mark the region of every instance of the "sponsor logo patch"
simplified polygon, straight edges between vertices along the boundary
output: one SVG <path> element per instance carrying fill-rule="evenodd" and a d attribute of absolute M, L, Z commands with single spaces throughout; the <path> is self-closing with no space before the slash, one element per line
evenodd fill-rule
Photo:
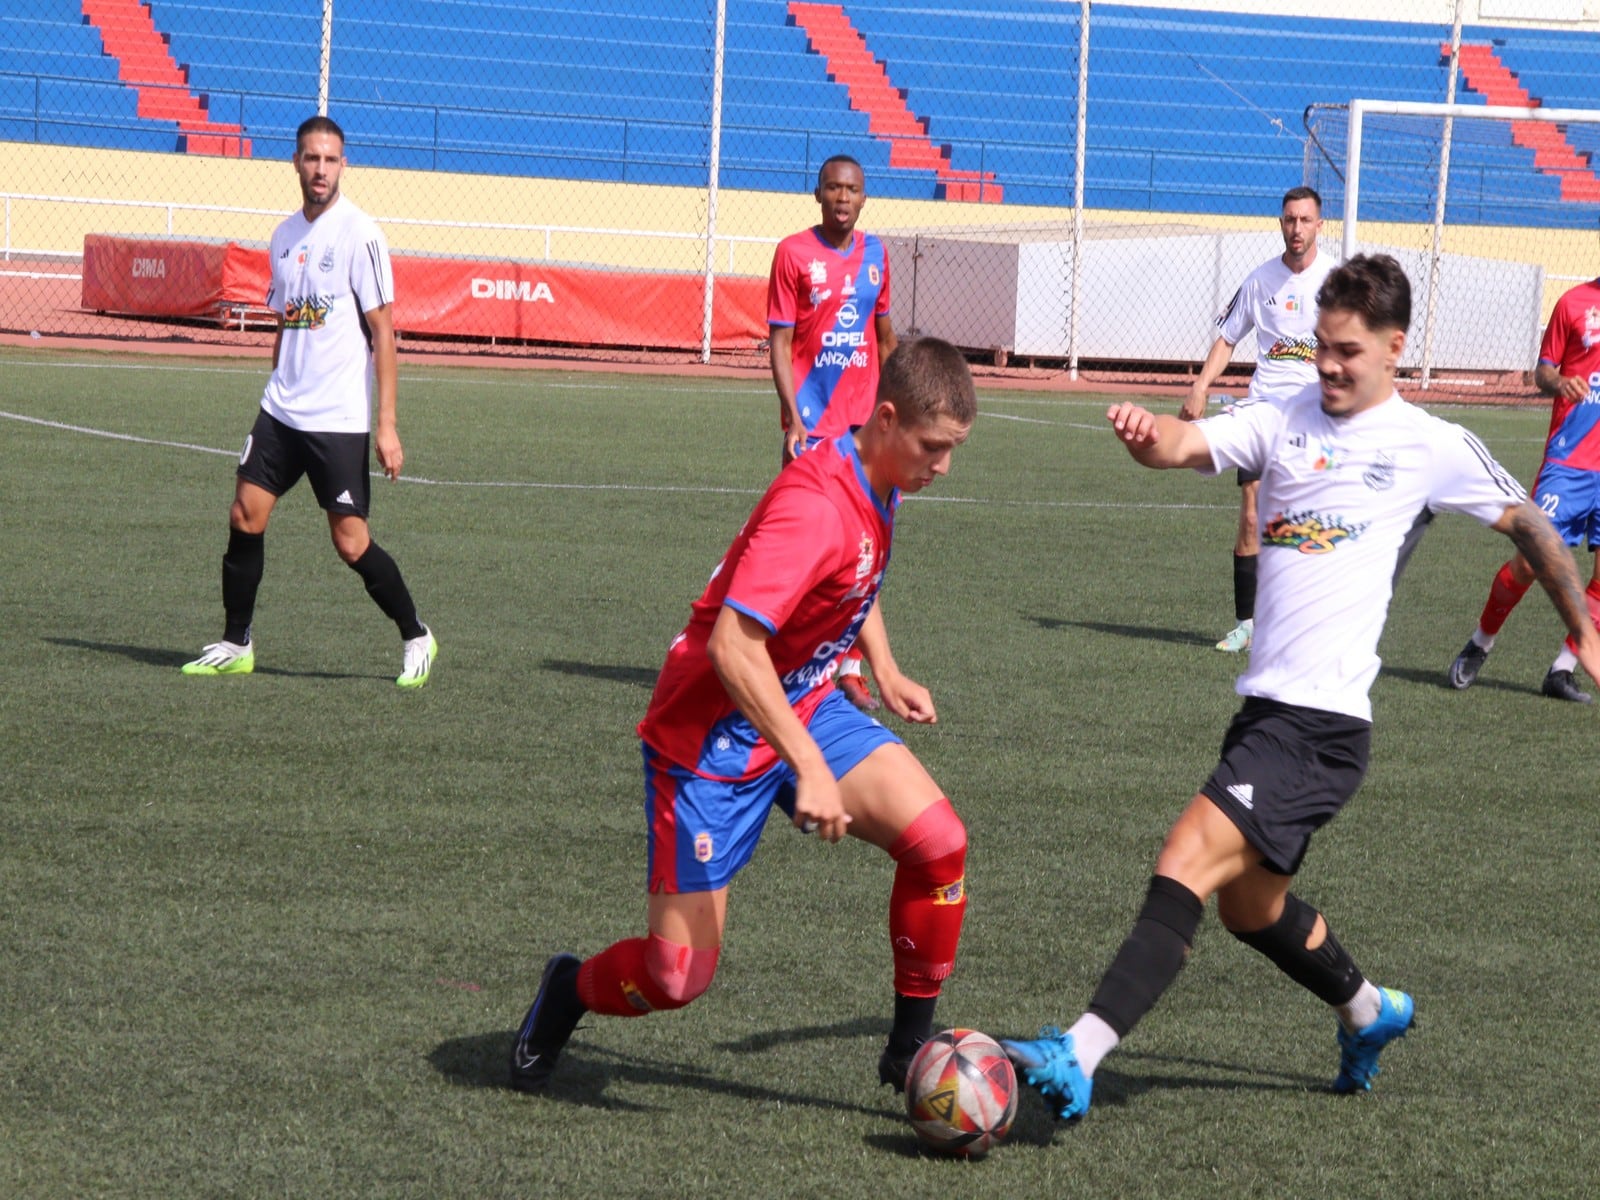
<path fill-rule="evenodd" d="M 1279 546 L 1296 549 L 1305 554 L 1321 554 L 1331 552 L 1344 542 L 1358 539 L 1371 522 L 1352 523 L 1335 516 L 1311 512 L 1294 512 L 1275 516 L 1262 529 L 1262 541 L 1264 545 Z"/>

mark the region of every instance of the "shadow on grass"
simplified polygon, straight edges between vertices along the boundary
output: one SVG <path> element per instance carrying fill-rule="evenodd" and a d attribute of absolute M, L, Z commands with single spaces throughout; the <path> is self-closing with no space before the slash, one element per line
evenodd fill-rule
<path fill-rule="evenodd" d="M 1207 1073 L 1130 1074 L 1105 1067 L 1095 1073 L 1092 1111 L 1120 1107 L 1147 1093 L 1169 1090 L 1192 1092 L 1211 1091 L 1252 1091 L 1300 1094 L 1319 1091 L 1332 1093 L 1327 1078 L 1260 1069 L 1189 1057 L 1124 1050 L 1118 1052 L 1118 1060 L 1136 1060 L 1155 1065 L 1197 1068 Z M 1008 1141 L 1047 1146 L 1058 1135 L 1069 1137 L 1079 1122 L 1060 1122 L 1033 1089 L 1019 1082 L 1022 1094 L 1015 1122 Z"/>
<path fill-rule="evenodd" d="M 68 648 L 89 650 L 101 653 L 117 655 L 137 663 L 166 668 L 177 668 L 194 658 L 194 650 L 180 651 L 106 642 L 98 642 L 75 638 L 48 637 L 43 640 L 51 644 Z M 312 679 L 349 680 L 354 679 L 389 679 L 393 676 L 327 671 L 299 671 L 258 665 L 253 673 L 259 675 Z"/>
<path fill-rule="evenodd" d="M 659 668 L 647 668 L 619 665 L 586 663 L 569 660 L 545 659 L 541 665 L 542 669 L 571 675 L 629 684 L 653 686 L 659 673 Z"/>
<path fill-rule="evenodd" d="M 1445 690 L 1452 690 L 1447 679 L 1448 664 L 1439 668 L 1424 669 L 1392 666 L 1385 662 L 1381 669 L 1380 675 Z M 1470 690 L 1495 690 L 1543 697 L 1540 687 L 1542 679 L 1532 685 L 1490 678 L 1486 679 L 1480 676 Z"/>
<path fill-rule="evenodd" d="M 1209 635 L 1155 627 L 1091 621 L 1066 620 L 1038 615 L 1023 615 L 1043 630 L 1080 629 L 1133 639 L 1210 648 L 1216 640 Z"/>
<path fill-rule="evenodd" d="M 764 1104 L 784 1104 L 898 1120 L 899 1112 L 776 1087 L 767 1087 L 713 1075 L 694 1065 L 633 1055 L 590 1044 L 570 1044 L 562 1054 L 559 1071 L 541 1100 L 616 1111 L 649 1111 L 658 1107 L 615 1098 L 604 1094 L 612 1083 L 691 1089 Z M 471 1035 L 442 1042 L 428 1055 L 431 1066 L 447 1079 L 459 1086 L 510 1089 L 508 1061 L 515 1031 Z M 779 1036 L 774 1043 L 789 1040 Z"/>

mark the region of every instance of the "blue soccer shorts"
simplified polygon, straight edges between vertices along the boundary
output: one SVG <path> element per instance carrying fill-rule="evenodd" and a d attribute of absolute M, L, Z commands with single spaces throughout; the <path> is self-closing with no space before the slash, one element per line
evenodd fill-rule
<path fill-rule="evenodd" d="M 773 806 L 794 817 L 795 777 L 791 766 L 781 761 L 755 778 L 738 780 L 710 779 L 662 758 L 648 744 L 643 746 L 645 813 L 648 829 L 648 891 L 674 894 L 722 889 L 751 859 Z M 849 702 L 840 692 L 832 691 L 815 710 L 808 726 L 836 779 L 841 779 L 880 746 L 901 743 L 900 738 Z"/>
<path fill-rule="evenodd" d="M 1600 472 L 1547 462 L 1542 465 L 1533 489 L 1532 498 L 1550 519 L 1567 545 L 1577 546 L 1586 542 L 1590 550 L 1600 549 Z"/>

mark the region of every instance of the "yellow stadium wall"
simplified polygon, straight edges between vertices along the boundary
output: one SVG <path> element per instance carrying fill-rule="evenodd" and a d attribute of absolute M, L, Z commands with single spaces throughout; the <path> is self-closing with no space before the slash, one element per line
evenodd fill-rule
<path fill-rule="evenodd" d="M 705 264 L 701 237 L 666 240 L 605 233 L 450 227 L 406 222 L 447 220 L 464 224 L 574 227 L 695 234 L 706 225 L 707 195 L 702 189 L 365 168 L 354 162 L 345 173 L 345 193 L 383 222 L 392 246 L 421 253 L 624 266 L 634 269 L 700 271 Z M 286 161 L 141 153 L 0 142 L 7 192 L 42 196 L 259 209 L 261 214 L 176 210 L 170 219 L 173 235 L 264 243 L 277 220 L 296 205 L 297 184 Z M 9 201 L 9 246 L 75 256 L 86 233 L 160 236 L 169 231 L 167 208 L 13 200 Z M 772 241 L 816 221 L 818 208 L 809 193 L 723 191 L 718 200 L 718 237 L 763 239 L 760 244 L 718 243 L 716 270 L 747 275 L 765 275 Z M 1445 249 L 1454 253 L 1540 264 L 1554 279 L 1546 287 L 1546 309 L 1575 276 L 1593 274 L 1600 245 L 1594 231 L 1457 227 L 1449 229 Z M 862 226 L 876 231 L 1033 226 L 1065 228 L 1071 216 L 1068 208 L 870 198 Z M 1276 213 L 1254 217 L 1088 210 L 1085 223 L 1260 230 Z M 1362 243 L 1427 247 L 1426 229 L 1373 222 L 1362 225 Z M 1329 220 L 1324 239 L 1338 239 L 1337 222 Z"/>

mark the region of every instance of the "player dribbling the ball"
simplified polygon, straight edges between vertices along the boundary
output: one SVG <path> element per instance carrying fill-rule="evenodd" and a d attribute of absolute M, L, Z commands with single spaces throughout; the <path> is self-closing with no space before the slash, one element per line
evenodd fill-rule
<path fill-rule="evenodd" d="M 902 720 L 931 724 L 937 717 L 929 692 L 897 670 L 878 605 L 899 499 L 944 476 L 976 417 L 976 395 L 967 365 L 956 348 L 932 338 L 903 343 L 884 365 L 873 413 L 865 425 L 813 448 L 779 474 L 755 508 L 692 609 L 688 626 L 673 640 L 639 731 L 643 743 L 648 871 L 648 931 L 584 960 L 562 953 L 547 960 L 536 997 L 515 1038 L 509 1067 L 513 1088 L 542 1091 L 582 1014 L 634 1017 L 685 1006 L 705 991 L 714 976 L 723 937 L 729 882 L 751 858 L 772 806 L 831 844 L 849 834 L 882 848 L 896 864 L 888 911 L 894 994 L 893 1024 L 879 1063 L 879 1079 L 903 1091 L 908 1062 L 930 1033 L 937 996 L 954 963 L 965 907 L 966 829 L 938 785 L 899 738 L 853 705 L 831 685 L 839 654 L 859 638 L 868 647 L 885 705 Z"/>

